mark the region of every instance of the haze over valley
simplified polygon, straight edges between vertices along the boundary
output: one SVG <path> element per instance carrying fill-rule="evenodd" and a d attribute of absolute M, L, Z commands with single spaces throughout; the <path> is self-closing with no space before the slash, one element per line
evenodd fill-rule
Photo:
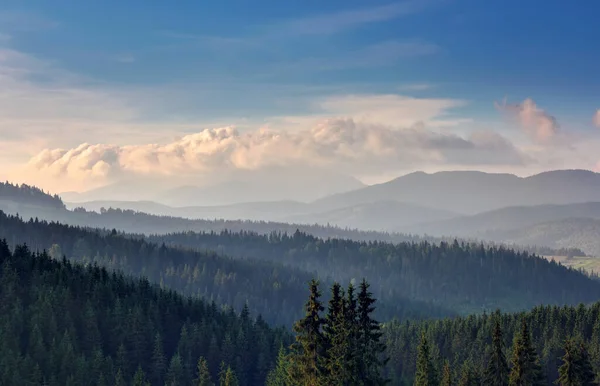
<path fill-rule="evenodd" d="M 600 100 L 598 3 L 449 0 L 333 0 L 325 2 L 254 1 L 190 2 L 57 2 L 4 0 L 0 5 L 0 386 L 552 386 L 600 385 Z"/>

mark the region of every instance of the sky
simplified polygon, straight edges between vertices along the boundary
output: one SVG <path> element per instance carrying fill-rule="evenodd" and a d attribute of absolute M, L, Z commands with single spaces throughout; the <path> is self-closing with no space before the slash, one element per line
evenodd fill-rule
<path fill-rule="evenodd" d="M 366 183 L 376 183 L 417 170 L 479 170 L 527 175 L 550 169 L 580 168 L 600 171 L 600 61 L 598 17 L 600 2 L 586 0 L 573 5 L 560 0 L 532 1 L 428 0 L 395 2 L 374 0 L 315 1 L 223 0 L 218 2 L 180 1 L 176 4 L 156 1 L 3 1 L 0 7 L 0 178 L 35 184 L 54 192 L 83 191 L 123 180 L 154 178 L 208 184 L 215 176 L 280 167 L 308 166 L 356 177 Z"/>

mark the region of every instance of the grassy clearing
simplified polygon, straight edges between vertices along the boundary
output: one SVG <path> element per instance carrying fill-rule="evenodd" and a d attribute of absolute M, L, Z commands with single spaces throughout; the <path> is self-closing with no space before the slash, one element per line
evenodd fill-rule
<path fill-rule="evenodd" d="M 559 262 L 564 265 L 570 267 L 577 269 L 582 269 L 588 272 L 593 273 L 600 273 L 600 258 L 596 257 L 574 257 L 569 259 L 565 256 L 544 256 L 545 258 Z"/>

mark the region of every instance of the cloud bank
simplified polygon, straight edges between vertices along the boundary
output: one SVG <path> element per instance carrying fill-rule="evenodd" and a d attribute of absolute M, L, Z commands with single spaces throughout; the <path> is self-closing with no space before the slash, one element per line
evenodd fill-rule
<path fill-rule="evenodd" d="M 26 166 L 28 175 L 46 176 L 66 182 L 105 183 L 127 176 L 190 176 L 215 173 L 225 173 L 238 170 L 257 170 L 274 166 L 305 166 L 320 167 L 355 175 L 379 173 L 433 165 L 453 164 L 472 165 L 519 165 L 526 162 L 526 157 L 504 138 L 493 132 L 480 131 L 464 137 L 452 134 L 441 134 L 418 126 L 406 129 L 395 129 L 388 126 L 356 122 L 352 119 L 327 119 L 309 129 L 296 131 L 286 131 L 263 129 L 241 132 L 232 127 L 206 129 L 166 144 L 146 144 L 122 146 L 105 144 L 85 144 L 69 149 L 45 149 L 31 159 Z"/>

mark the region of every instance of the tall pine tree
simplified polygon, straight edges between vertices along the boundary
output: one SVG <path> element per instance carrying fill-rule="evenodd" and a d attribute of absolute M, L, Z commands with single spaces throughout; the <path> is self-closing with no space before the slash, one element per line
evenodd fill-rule
<path fill-rule="evenodd" d="M 296 341 L 291 347 L 293 351 L 291 358 L 292 371 L 295 377 L 301 381 L 303 385 L 310 386 L 318 385 L 324 373 L 321 360 L 325 354 L 325 342 L 322 331 L 324 320 L 321 315 L 324 309 L 320 299 L 321 295 L 319 288 L 319 282 L 313 278 L 309 284 L 310 293 L 309 298 L 305 306 L 306 313 L 305 317 L 296 322 L 293 329 L 296 334 Z"/>
<path fill-rule="evenodd" d="M 372 296 L 367 282 L 364 278 L 361 283 L 358 298 L 357 316 L 358 320 L 357 338 L 357 346 L 359 357 L 359 381 L 365 384 L 373 385 L 386 384 L 387 380 L 383 378 L 381 374 L 384 367 L 388 360 L 383 358 L 386 348 L 385 344 L 380 341 L 382 334 L 380 324 L 371 316 L 375 309 L 374 304 L 376 301 Z"/>
<path fill-rule="evenodd" d="M 532 344 L 530 332 L 524 317 L 521 322 L 521 328 L 514 339 L 513 350 L 511 361 L 512 366 L 509 377 L 509 384 L 512 386 L 535 386 L 543 384 L 542 378 L 541 369 L 536 351 Z"/>
<path fill-rule="evenodd" d="M 429 343 L 425 334 L 425 330 L 421 334 L 420 343 L 417 350 L 417 355 L 416 372 L 414 386 L 431 386 L 438 385 L 436 372 L 432 361 Z"/>
<path fill-rule="evenodd" d="M 494 328 L 492 336 L 492 344 L 490 356 L 488 360 L 487 366 L 484 372 L 483 385 L 488 386 L 503 386 L 508 385 L 509 373 L 509 369 L 504 350 L 504 342 L 499 317 L 497 317 L 494 324 Z"/>

